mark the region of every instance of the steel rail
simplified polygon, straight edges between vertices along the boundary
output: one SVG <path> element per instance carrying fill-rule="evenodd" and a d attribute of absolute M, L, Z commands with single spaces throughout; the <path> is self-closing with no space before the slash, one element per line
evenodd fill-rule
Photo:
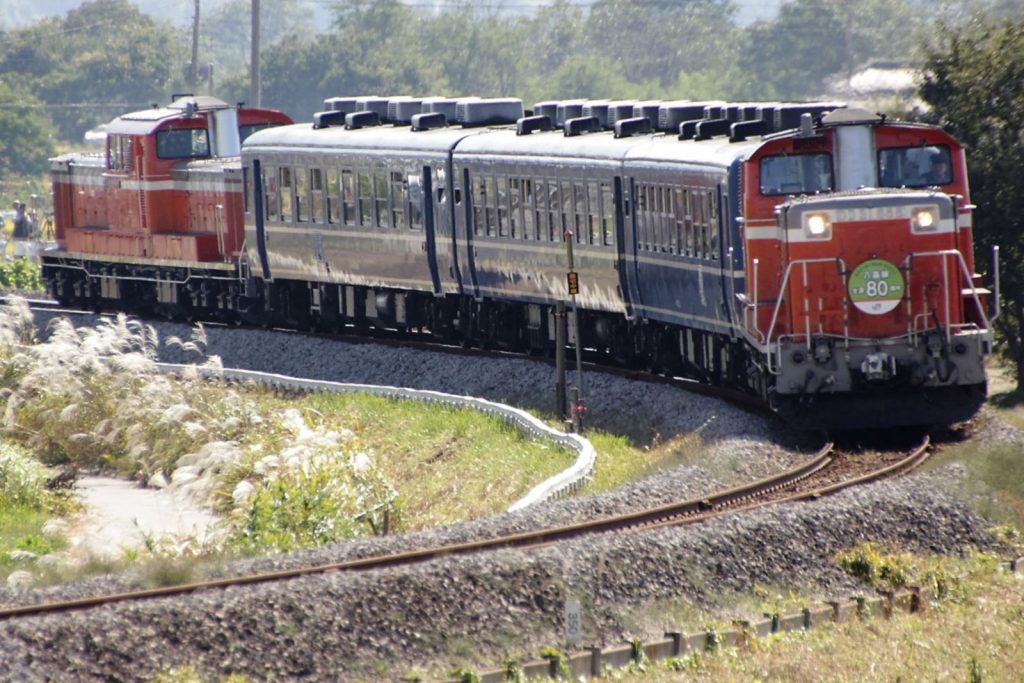
<path fill-rule="evenodd" d="M 448 556 L 463 555 L 488 550 L 536 548 L 585 535 L 613 531 L 631 531 L 694 523 L 730 512 L 742 512 L 773 504 L 815 499 L 855 486 L 905 473 L 916 467 L 928 457 L 929 438 L 925 436 L 921 444 L 898 462 L 864 475 L 816 489 L 765 502 L 752 502 L 755 498 L 793 486 L 825 468 L 834 459 L 832 443 L 828 443 L 814 456 L 797 467 L 777 475 L 701 498 L 577 524 L 383 556 L 369 557 L 335 563 L 146 590 L 104 595 L 61 602 L 45 603 L 0 609 L 0 621 L 80 610 L 118 603 L 179 596 L 206 590 L 271 582 L 339 572 L 386 568 L 423 562 Z"/>
<path fill-rule="evenodd" d="M 90 597 L 67 601 L 29 605 L 0 609 L 0 620 L 79 610 L 115 603 L 183 595 L 203 590 L 270 582 L 332 572 L 382 568 L 422 562 L 440 557 L 507 548 L 521 548 L 539 546 L 583 535 L 630 528 L 648 527 L 666 519 L 723 510 L 728 505 L 802 481 L 831 462 L 832 443 L 828 443 L 813 457 L 791 470 L 745 485 L 732 488 L 709 496 L 632 513 L 565 526 L 389 555 L 363 558 L 341 562 L 167 587 Z"/>

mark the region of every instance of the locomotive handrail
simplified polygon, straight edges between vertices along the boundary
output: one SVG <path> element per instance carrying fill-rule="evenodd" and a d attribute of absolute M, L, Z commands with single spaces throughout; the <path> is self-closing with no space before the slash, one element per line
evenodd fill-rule
<path fill-rule="evenodd" d="M 785 298 L 791 273 L 794 267 L 799 266 L 803 268 L 804 284 L 806 290 L 807 282 L 807 266 L 812 264 L 835 263 L 840 274 L 846 274 L 845 263 L 841 257 L 829 257 L 827 258 L 805 259 L 794 260 L 788 263 L 779 291 L 779 295 L 774 304 L 774 309 L 770 325 L 765 337 L 769 350 L 766 356 L 768 364 L 768 371 L 773 374 L 778 374 L 779 370 L 773 366 L 773 354 L 770 350 L 773 334 L 777 325 L 783 299 Z M 809 328 L 809 316 L 805 311 L 806 342 L 809 350 L 811 336 Z M 844 339 L 849 340 L 848 330 L 844 330 Z M 756 319 L 756 307 L 760 305 L 755 301 L 755 321 Z M 846 302 L 844 297 L 844 307 Z"/>
<path fill-rule="evenodd" d="M 930 257 L 942 257 L 943 286 L 945 291 L 944 330 L 947 340 L 951 342 L 953 326 L 950 322 L 950 295 L 949 271 L 946 257 L 955 257 L 960 267 L 960 271 L 965 283 L 969 285 L 972 298 L 983 323 L 984 329 L 991 329 L 991 322 L 985 311 L 977 292 L 977 289 L 972 286 L 971 276 L 963 254 L 957 249 L 942 250 L 927 252 L 913 252 L 908 254 L 901 265 L 901 269 L 907 273 L 907 290 L 910 291 L 910 275 L 913 269 L 912 264 L 914 259 Z M 912 315 L 914 321 L 913 334 L 917 334 L 916 320 L 923 316 L 927 318 L 927 313 Z M 912 304 L 908 299 L 908 308 Z"/>
<path fill-rule="evenodd" d="M 840 257 L 833 258 L 803 259 L 793 261 L 788 264 L 782 280 L 778 297 L 775 302 L 771 322 L 767 333 L 762 334 L 757 325 L 757 309 L 760 305 L 756 300 L 749 305 L 754 309 L 754 319 L 753 331 L 762 336 L 770 351 L 766 355 L 768 372 L 779 374 L 778 362 L 770 348 L 782 308 L 782 303 L 787 294 L 789 282 L 793 268 L 798 266 L 802 268 L 806 286 L 807 266 L 814 264 L 836 262 L 839 266 L 839 275 L 845 280 L 846 268 Z M 951 249 L 927 252 L 910 252 L 901 264 L 900 269 L 908 274 L 907 292 L 910 290 L 909 279 L 913 260 L 917 258 L 937 257 L 953 257 L 957 260 L 961 274 L 967 283 L 971 282 L 965 258 L 959 250 Z M 944 331 L 947 341 L 951 340 L 953 328 L 979 327 L 975 324 L 954 326 L 950 321 L 950 274 L 945 258 L 943 258 L 943 287 L 945 292 Z M 971 297 L 980 315 L 983 329 L 991 329 L 991 321 L 984 309 L 976 288 L 970 287 Z M 802 338 L 810 349 L 811 340 L 810 325 L 807 307 L 804 309 L 805 329 L 803 333 L 794 333 L 784 337 L 795 340 Z M 907 336 L 912 340 L 918 335 L 921 328 L 916 321 L 922 314 L 915 315 L 912 310 L 907 310 L 911 321 Z M 844 329 L 842 338 L 847 345 L 851 340 L 848 329 Z M 849 305 L 849 299 L 844 294 L 843 301 L 844 307 Z M 908 307 L 912 304 L 908 298 Z"/>

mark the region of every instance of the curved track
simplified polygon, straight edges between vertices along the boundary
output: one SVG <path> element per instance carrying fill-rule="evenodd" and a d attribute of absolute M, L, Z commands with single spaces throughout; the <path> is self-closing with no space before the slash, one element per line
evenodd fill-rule
<path fill-rule="evenodd" d="M 833 443 L 827 443 L 810 459 L 796 468 L 768 478 L 701 498 L 568 526 L 555 527 L 517 534 L 396 554 L 307 567 L 290 570 L 222 579 L 156 589 L 98 596 L 68 601 L 13 607 L 0 610 L 0 619 L 6 620 L 96 608 L 115 603 L 171 597 L 199 591 L 287 580 L 309 575 L 341 571 L 364 571 L 424 562 L 447 556 L 508 548 L 535 548 L 595 533 L 621 533 L 644 529 L 694 523 L 732 512 L 747 510 L 772 504 L 817 498 L 854 486 L 902 474 L 919 465 L 928 455 L 929 440 L 926 436 L 921 444 L 892 463 L 891 457 L 851 465 L 850 459 L 833 453 Z"/>

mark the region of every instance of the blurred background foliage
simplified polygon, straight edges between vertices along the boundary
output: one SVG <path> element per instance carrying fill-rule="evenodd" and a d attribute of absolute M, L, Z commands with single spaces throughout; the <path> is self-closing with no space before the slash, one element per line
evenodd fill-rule
<path fill-rule="evenodd" d="M 309 120 L 327 96 L 377 94 L 519 96 L 528 104 L 550 98 L 697 98 L 798 100 L 826 96 L 833 81 L 877 62 L 918 67 L 943 28 L 967 26 L 981 11 L 992 20 L 1024 17 L 1024 8 L 1007 0 L 791 0 L 570 0 L 501 2 L 457 0 L 261 0 L 261 104 L 284 110 L 297 120 Z M 195 7 L 200 7 L 198 57 L 203 77 L 196 90 L 233 102 L 249 99 L 251 0 L 90 0 L 7 0 L 0 26 L 0 172 L 44 172 L 46 159 L 62 141 L 80 143 L 85 132 L 123 112 L 169 101 L 172 94 L 186 91 Z"/>

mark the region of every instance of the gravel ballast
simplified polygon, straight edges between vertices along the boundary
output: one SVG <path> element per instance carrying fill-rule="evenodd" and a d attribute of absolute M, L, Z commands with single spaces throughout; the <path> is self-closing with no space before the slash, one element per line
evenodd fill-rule
<path fill-rule="evenodd" d="M 954 467 L 938 472 L 867 486 L 812 503 L 788 504 L 757 512 L 733 515 L 691 527 L 593 537 L 533 552 L 509 550 L 440 560 L 370 573 L 336 573 L 280 583 L 201 592 L 184 597 L 117 605 L 67 616 L 35 617 L 0 624 L 0 676 L 5 680 L 141 680 L 171 666 L 190 665 L 210 679 L 236 671 L 260 680 L 397 680 L 415 671 L 440 671 L 456 666 L 493 669 L 506 656 L 534 660 L 542 647 L 561 646 L 566 599 L 583 604 L 585 644 L 617 644 L 629 636 L 651 641 L 670 628 L 694 629 L 699 624 L 635 623 L 626 614 L 651 602 L 677 598 L 713 612 L 728 611 L 728 597 L 761 586 L 785 585 L 811 596 L 840 597 L 862 590 L 834 564 L 834 553 L 866 539 L 925 553 L 959 553 L 970 547 L 991 547 L 986 522 L 941 490 L 962 473 Z M 250 560 L 222 570 L 226 574 L 245 574 L 502 534 L 546 524 L 578 521 L 647 504 L 683 499 L 789 467 L 805 455 L 786 447 L 776 423 L 719 401 L 669 388 L 590 373 L 584 377 L 590 424 L 639 438 L 700 432 L 708 448 L 708 467 L 683 466 L 606 494 L 553 502 L 531 509 L 414 534 L 363 540 L 293 555 Z M 477 396 L 543 410 L 552 385 L 550 366 L 521 359 L 487 360 L 306 338 L 288 334 L 209 328 L 207 353 L 221 356 L 225 366 L 337 381 L 406 386 Z M 130 587 L 129 577 L 114 577 L 43 590 L 0 593 L 3 605 L 34 603 Z M 161 335 L 189 336 L 187 326 L 160 326 Z M 173 349 L 161 359 L 176 362 L 194 360 Z"/>

